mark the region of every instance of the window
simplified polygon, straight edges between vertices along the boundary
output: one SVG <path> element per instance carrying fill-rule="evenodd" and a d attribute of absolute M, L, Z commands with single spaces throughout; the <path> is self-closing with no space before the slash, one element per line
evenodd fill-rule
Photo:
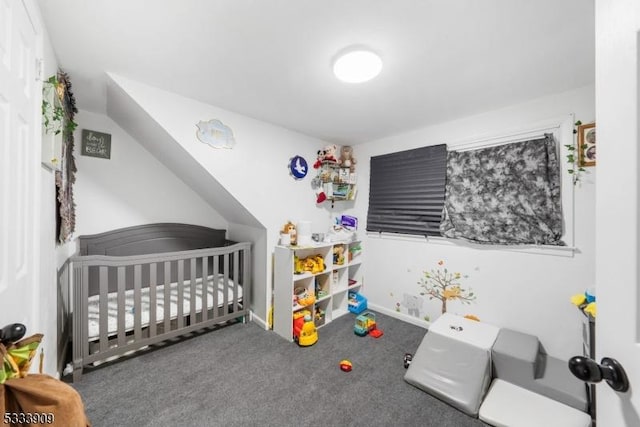
<path fill-rule="evenodd" d="M 564 245 L 561 239 L 563 230 L 562 205 L 560 190 L 560 171 L 556 143 L 552 135 L 547 134 L 542 138 L 469 151 L 450 151 L 447 158 L 445 206 L 441 228 L 443 237 L 460 238 L 478 243 L 509 244 Z"/>
<path fill-rule="evenodd" d="M 563 246 L 563 221 L 560 166 L 557 141 L 551 132 L 512 142 L 506 139 L 498 145 L 448 152 L 445 144 L 371 157 L 369 208 L 367 220 L 367 231 L 371 232 L 443 237 L 487 244 Z"/>
<path fill-rule="evenodd" d="M 444 204 L 447 146 L 443 144 L 372 157 L 370 167 L 370 182 L 369 205 L 367 220 L 367 231 L 384 232 L 429 236 L 440 236 L 439 228 Z"/>

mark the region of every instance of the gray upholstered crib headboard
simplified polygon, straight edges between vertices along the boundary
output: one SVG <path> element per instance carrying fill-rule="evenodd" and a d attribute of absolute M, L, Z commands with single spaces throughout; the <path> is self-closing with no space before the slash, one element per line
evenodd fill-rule
<path fill-rule="evenodd" d="M 98 255 L 121 256 L 139 255 L 190 250 L 226 246 L 226 230 L 214 229 L 202 226 L 176 223 L 158 223 L 128 227 L 92 235 L 79 236 L 80 255 Z"/>

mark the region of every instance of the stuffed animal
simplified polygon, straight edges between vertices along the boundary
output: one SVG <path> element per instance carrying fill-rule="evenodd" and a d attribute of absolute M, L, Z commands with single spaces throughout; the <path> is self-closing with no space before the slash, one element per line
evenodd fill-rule
<path fill-rule="evenodd" d="M 304 259 L 300 259 L 297 255 L 294 254 L 294 274 L 302 274 L 304 271 L 304 264 L 303 266 Z"/>
<path fill-rule="evenodd" d="M 309 272 L 313 274 L 322 273 L 325 269 L 324 258 L 319 254 L 315 255 L 312 255 L 305 258 L 299 258 L 296 256 L 294 256 L 294 274 L 301 274 L 305 272 Z"/>
<path fill-rule="evenodd" d="M 315 300 L 315 296 L 314 295 L 309 293 L 306 289 L 304 289 L 298 294 L 297 295 L 297 303 L 302 306 L 308 306 L 314 304 Z"/>
<path fill-rule="evenodd" d="M 311 270 L 313 274 L 319 273 L 325 270 L 324 258 L 320 255 L 319 254 L 314 256 L 315 266 L 315 268 Z"/>
<path fill-rule="evenodd" d="M 337 162 L 337 156 L 336 158 L 338 147 L 334 144 L 325 146 L 323 149 L 317 151 L 317 159 L 313 166 L 316 169 L 320 168 L 323 162 Z"/>
<path fill-rule="evenodd" d="M 325 146 L 324 151 L 324 160 L 327 161 L 337 162 L 337 153 L 338 149 L 337 145 L 333 144 Z"/>
<path fill-rule="evenodd" d="M 317 154 L 317 158 L 313 166 L 314 169 L 318 169 L 322 164 L 325 158 L 325 151 L 323 148 L 322 150 L 318 150 Z"/>
<path fill-rule="evenodd" d="M 344 264 L 345 260 L 344 253 L 345 247 L 341 245 L 338 245 L 333 247 L 333 263 L 336 265 L 340 265 Z"/>
<path fill-rule="evenodd" d="M 340 157 L 338 163 L 342 166 L 350 169 L 350 172 L 354 172 L 355 170 L 356 159 L 353 156 L 353 147 L 345 145 L 341 147 L 340 152 Z"/>
<path fill-rule="evenodd" d="M 283 226 L 282 233 L 285 234 L 289 234 L 290 236 L 290 244 L 294 246 L 297 245 L 297 232 L 295 224 L 294 224 L 290 221 L 289 221 Z"/>

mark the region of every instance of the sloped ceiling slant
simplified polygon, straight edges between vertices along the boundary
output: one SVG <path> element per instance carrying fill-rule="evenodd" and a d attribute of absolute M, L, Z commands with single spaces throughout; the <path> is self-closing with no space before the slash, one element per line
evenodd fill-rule
<path fill-rule="evenodd" d="M 112 78 L 108 76 L 107 95 L 107 115 L 132 136 L 154 156 L 201 197 L 214 209 L 220 213 L 224 218 L 233 223 L 255 227 L 263 228 L 262 224 L 195 159 L 180 146 L 164 129 L 161 124 L 156 121 Z"/>

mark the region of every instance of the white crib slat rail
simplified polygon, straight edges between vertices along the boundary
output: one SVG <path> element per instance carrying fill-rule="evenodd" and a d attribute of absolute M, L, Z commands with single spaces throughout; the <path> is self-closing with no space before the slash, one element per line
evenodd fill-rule
<path fill-rule="evenodd" d="M 152 262 L 149 266 L 149 275 L 150 281 L 149 288 L 149 337 L 153 337 L 156 336 L 157 330 L 156 320 L 157 308 L 157 264 Z"/>
<path fill-rule="evenodd" d="M 117 326 L 118 336 L 117 345 L 121 347 L 126 345 L 126 332 L 125 309 L 124 311 L 125 303 L 126 279 L 126 267 L 118 267 L 117 272 Z M 102 298 L 102 291 L 108 288 L 108 283 L 104 282 L 101 282 L 100 289 L 101 294 L 100 301 L 107 298 Z M 101 340 L 103 335 L 108 337 L 108 331 L 101 327 L 100 332 Z"/>

